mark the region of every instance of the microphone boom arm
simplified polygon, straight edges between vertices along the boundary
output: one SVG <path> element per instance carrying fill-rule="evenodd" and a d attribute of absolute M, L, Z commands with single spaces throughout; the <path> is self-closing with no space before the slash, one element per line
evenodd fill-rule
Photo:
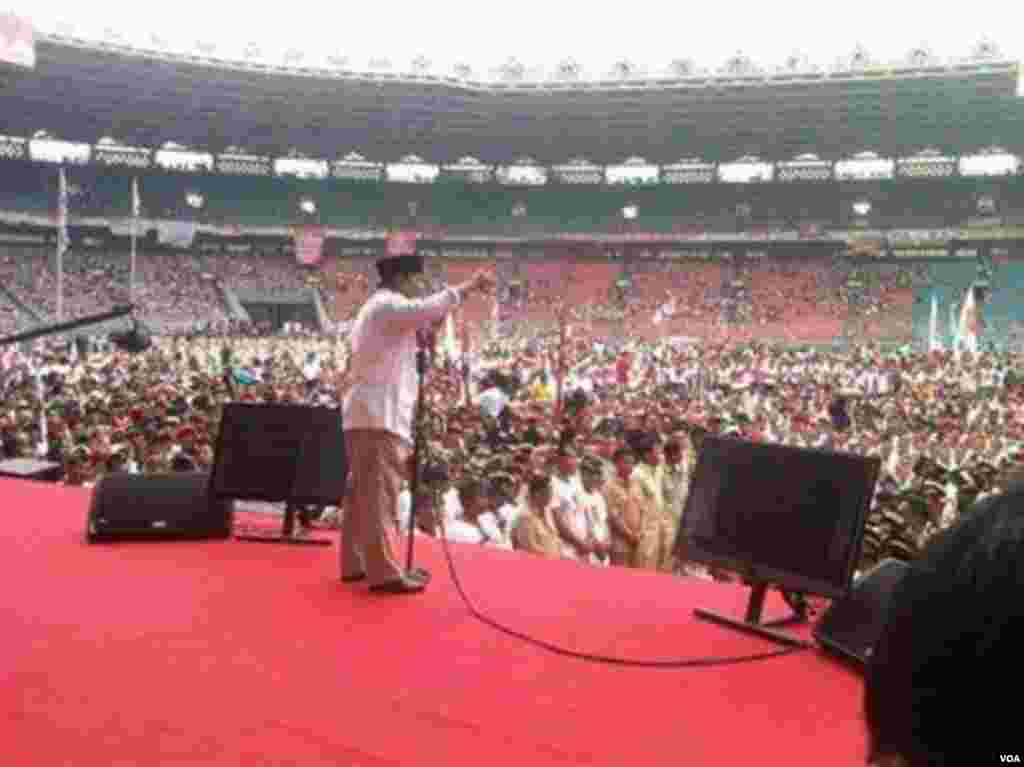
<path fill-rule="evenodd" d="M 0 348 L 5 346 L 56 334 L 75 329 L 101 323 L 112 319 L 116 319 L 132 313 L 135 308 L 133 304 L 116 308 L 108 312 L 59 323 L 36 328 L 9 336 L 0 339 Z"/>

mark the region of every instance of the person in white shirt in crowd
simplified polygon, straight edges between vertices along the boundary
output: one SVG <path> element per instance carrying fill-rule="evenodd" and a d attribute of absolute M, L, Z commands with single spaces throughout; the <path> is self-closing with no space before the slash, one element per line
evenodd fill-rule
<path fill-rule="evenodd" d="M 523 488 L 521 477 L 505 472 L 497 472 L 490 477 L 495 493 L 495 511 L 502 526 L 509 534 L 514 527 L 517 518 L 522 509 L 520 498 Z"/>
<path fill-rule="evenodd" d="M 437 528 L 436 521 L 437 517 L 433 504 L 433 494 L 429 491 L 421 488 L 418 494 L 417 515 L 417 524 L 414 532 L 418 534 L 434 535 Z M 405 533 L 409 530 L 410 517 L 412 510 L 412 494 L 407 482 L 398 499 L 397 528 L 401 533 Z"/>
<path fill-rule="evenodd" d="M 589 526 L 588 521 L 580 503 L 580 495 L 583 489 L 578 476 L 576 455 L 570 447 L 564 446 L 556 452 L 551 479 L 553 494 L 552 503 L 548 510 L 549 522 L 558 533 L 562 541 L 562 551 L 565 558 L 588 560 L 593 551 L 590 543 Z"/>
<path fill-rule="evenodd" d="M 381 285 L 358 312 L 351 334 L 351 356 L 349 370 L 349 388 L 342 406 L 346 453 L 350 469 L 340 547 L 342 581 L 354 582 L 366 579 L 372 592 L 386 594 L 422 592 L 430 576 L 424 570 L 405 572 L 395 557 L 388 531 L 393 528 L 403 479 L 407 474 L 413 444 L 412 423 L 418 388 L 417 355 L 417 332 L 444 318 L 468 293 L 490 289 L 490 277 L 483 271 L 464 284 L 423 298 L 424 261 L 418 254 L 387 257 L 377 262 Z"/>
<path fill-rule="evenodd" d="M 307 397 L 313 394 L 319 382 L 322 370 L 321 363 L 319 356 L 316 351 L 309 351 L 303 364 L 302 371 L 303 378 L 305 382 Z"/>
<path fill-rule="evenodd" d="M 458 486 L 452 485 L 446 490 L 442 496 L 442 520 L 446 523 L 456 520 L 462 517 L 464 512 L 459 495 Z"/>
<path fill-rule="evenodd" d="M 489 485 L 486 481 L 476 478 L 467 478 L 460 483 L 458 490 L 463 510 L 462 518 L 445 523 L 444 534 L 448 540 L 465 543 L 482 544 L 508 549 L 512 548 L 510 538 L 503 529 L 496 514 L 491 510 L 493 499 Z"/>
<path fill-rule="evenodd" d="M 579 495 L 579 502 L 582 512 L 586 519 L 589 538 L 588 543 L 591 549 L 589 559 L 592 564 L 601 565 L 608 565 L 611 549 L 611 542 L 607 511 L 607 505 L 602 493 L 604 482 L 604 466 L 600 459 L 588 455 L 583 461 L 580 470 L 582 489 Z"/>
<path fill-rule="evenodd" d="M 509 397 L 503 389 L 497 385 L 493 385 L 480 393 L 477 399 L 480 409 L 483 414 L 491 419 L 497 420 L 510 401 Z"/>

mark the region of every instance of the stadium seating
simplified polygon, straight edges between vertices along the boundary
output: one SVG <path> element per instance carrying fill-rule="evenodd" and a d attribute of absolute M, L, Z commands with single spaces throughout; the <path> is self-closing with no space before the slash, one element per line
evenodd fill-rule
<path fill-rule="evenodd" d="M 130 215 L 132 176 L 138 175 L 144 212 L 151 217 L 169 216 L 218 223 L 283 227 L 307 221 L 343 228 L 365 229 L 386 228 L 408 220 L 413 203 L 418 225 L 455 234 L 496 236 L 635 231 L 667 233 L 693 228 L 717 232 L 790 230 L 809 223 L 832 228 L 885 227 L 916 228 L 956 226 L 978 216 L 979 197 L 992 196 L 997 215 L 1007 220 L 1024 220 L 1024 177 L 877 180 L 873 181 L 625 186 L 551 184 L 541 187 L 514 187 L 449 180 L 430 184 L 383 183 L 333 179 L 319 180 L 288 177 L 255 177 L 153 170 L 138 173 L 94 166 L 73 166 L 68 168 L 72 214 L 123 218 Z M 0 191 L 0 209 L 34 212 L 56 210 L 57 169 L 53 165 L 3 159 L 4 186 Z M 184 203 L 189 191 L 203 194 L 206 206 L 196 211 Z M 313 217 L 299 211 L 299 203 L 306 196 L 318 205 Z M 639 217 L 624 222 L 622 208 L 636 205 Z M 853 204 L 869 201 L 872 209 L 866 216 L 855 213 Z"/>
<path fill-rule="evenodd" d="M 450 236 L 543 237 L 565 234 L 700 232 L 762 234 L 807 228 L 953 228 L 984 215 L 978 200 L 991 195 L 1003 221 L 1024 220 L 1024 182 L 1021 177 L 989 178 L 907 179 L 839 183 L 821 182 L 623 186 L 551 184 L 541 187 L 514 187 L 449 180 L 432 184 L 407 184 L 170 172 L 161 170 L 137 173 L 144 217 L 269 227 L 280 230 L 304 222 L 363 232 L 410 226 Z M 667 262 L 609 260 L 602 245 L 503 249 L 496 260 L 492 248 L 441 252 L 444 272 L 434 277 L 460 282 L 482 265 L 498 272 L 503 286 L 516 277 L 531 285 L 520 318 L 549 323 L 559 301 L 573 308 L 579 322 L 627 322 L 635 333 L 713 336 L 722 333 L 720 292 L 724 280 L 744 279 L 748 290 L 738 320 L 727 327 L 729 334 L 825 341 L 852 330 L 851 316 L 861 315 L 855 332 L 896 341 L 926 340 L 932 291 L 939 297 L 943 329 L 949 329 L 948 309 L 975 275 L 975 259 L 939 259 L 918 272 L 900 263 L 873 263 L 857 271 L 864 284 L 853 312 L 846 286 L 850 268 L 825 261 L 745 258 L 741 265 L 684 258 Z M 218 284 L 240 289 L 292 290 L 309 284 L 310 274 L 274 245 L 263 252 L 194 253 L 185 257 L 159 248 L 144 232 L 139 247 L 138 292 L 151 322 L 172 324 L 225 316 Z M 123 246 L 90 244 L 77 240 L 65 259 L 65 316 L 101 311 L 128 298 L 128 258 Z M 28 316 L 10 307 L 13 299 L 46 319 L 55 315 L 55 274 L 51 246 L 0 250 L 9 257 L 3 278 L 11 296 L 0 305 L 0 327 L 10 327 Z M 120 228 L 131 213 L 132 171 L 94 166 L 67 167 L 72 225 L 86 218 L 107 218 Z M 375 283 L 371 258 L 340 253 L 330 241 L 316 279 L 332 320 L 349 320 Z M 56 165 L 4 160 L 0 210 L 54 215 L 58 173 Z M 1017 266 L 1002 267 L 986 311 L 993 333 L 1004 339 L 1024 328 L 1014 292 L 1024 279 Z M 468 321 L 487 323 L 493 315 L 493 303 L 474 300 L 464 310 Z M 615 283 L 624 272 L 633 280 L 625 307 L 613 301 Z M 673 300 L 678 314 L 654 328 L 650 322 L 658 308 Z M 202 194 L 205 204 L 198 209 L 185 204 L 187 192 Z M 304 214 L 298 205 L 307 196 L 317 204 L 315 215 Z M 624 220 L 621 210 L 629 204 L 639 208 L 636 220 Z M 867 216 L 853 211 L 854 202 L 871 202 Z"/>

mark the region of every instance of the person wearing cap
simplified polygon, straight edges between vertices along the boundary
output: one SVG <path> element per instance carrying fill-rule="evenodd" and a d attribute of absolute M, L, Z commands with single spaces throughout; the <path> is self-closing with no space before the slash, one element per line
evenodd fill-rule
<path fill-rule="evenodd" d="M 349 583 L 365 579 L 374 593 L 408 593 L 422 591 L 429 577 L 424 571 L 405 572 L 396 560 L 387 531 L 394 526 L 397 504 L 413 443 L 413 413 L 418 391 L 417 354 L 417 333 L 440 321 L 470 293 L 490 289 L 490 277 L 481 271 L 467 282 L 424 297 L 424 261 L 420 255 L 397 255 L 378 260 L 379 288 L 359 310 L 350 333 L 349 388 L 342 405 L 346 452 L 350 470 L 340 548 L 342 580 Z"/>

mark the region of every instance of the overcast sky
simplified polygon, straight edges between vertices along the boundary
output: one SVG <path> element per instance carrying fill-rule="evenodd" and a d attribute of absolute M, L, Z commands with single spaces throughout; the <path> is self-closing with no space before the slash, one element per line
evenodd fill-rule
<path fill-rule="evenodd" d="M 1024 58 L 1024 3 L 1005 0 L 998 2 L 952 3 L 867 0 L 846 3 L 800 0 L 749 3 L 731 2 L 690 3 L 644 0 L 623 3 L 520 0 L 505 3 L 453 0 L 414 3 L 377 0 L 360 4 L 348 2 L 244 3 L 178 0 L 170 4 L 106 1 L 72 4 L 64 0 L 10 0 L 11 9 L 47 30 L 64 21 L 85 37 L 99 37 L 107 26 L 143 43 L 155 32 L 176 45 L 190 46 L 195 41 L 213 42 L 225 56 L 254 41 L 270 53 L 299 47 L 311 57 L 339 51 L 354 63 L 364 63 L 373 57 L 387 57 L 398 65 L 422 53 L 442 68 L 463 61 L 483 72 L 516 55 L 525 65 L 552 69 L 564 58 L 573 56 L 586 71 L 604 71 L 622 57 L 652 68 L 661 68 L 675 58 L 690 58 L 700 65 L 715 69 L 740 49 L 758 63 L 773 67 L 797 50 L 826 67 L 861 43 L 877 58 L 902 58 L 914 45 L 926 44 L 939 56 L 964 56 L 982 38 L 988 38 L 1014 59 Z"/>

